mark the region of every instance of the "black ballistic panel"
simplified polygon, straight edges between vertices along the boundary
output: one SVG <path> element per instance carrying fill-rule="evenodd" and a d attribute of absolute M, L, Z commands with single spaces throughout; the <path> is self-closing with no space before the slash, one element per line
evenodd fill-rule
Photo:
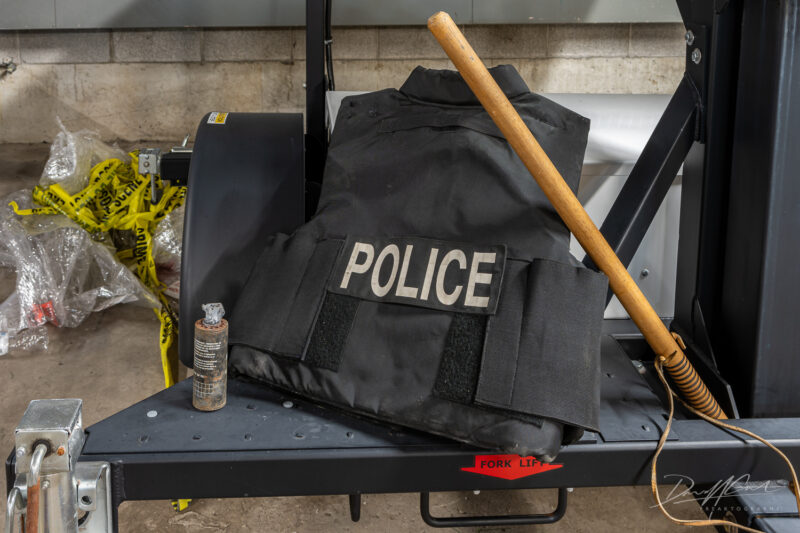
<path fill-rule="evenodd" d="M 278 235 L 266 246 L 233 313 L 231 324 L 231 362 L 235 372 L 371 417 L 484 446 L 552 460 L 563 439 L 573 440 L 585 429 L 597 429 L 599 342 L 606 278 L 585 268 L 569 254 L 569 231 L 457 72 L 416 69 L 400 90 L 389 89 L 344 99 L 332 134 L 318 209 L 310 221 L 291 235 Z M 493 67 L 494 77 L 573 190 L 577 188 L 588 131 L 588 120 L 530 91 L 512 66 Z M 358 299 L 357 307 L 348 300 L 330 299 L 335 294 Z"/>

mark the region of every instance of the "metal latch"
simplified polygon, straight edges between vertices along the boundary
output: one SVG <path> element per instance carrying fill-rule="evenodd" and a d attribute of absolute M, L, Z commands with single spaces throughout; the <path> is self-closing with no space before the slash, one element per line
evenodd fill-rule
<path fill-rule="evenodd" d="M 138 156 L 138 174 L 150 177 L 151 187 L 151 203 L 156 204 L 160 198 L 160 192 L 156 186 L 156 177 L 160 175 L 161 150 L 157 148 L 146 148 L 140 150 Z"/>
<path fill-rule="evenodd" d="M 103 462 L 77 462 L 85 440 L 82 424 L 82 401 L 78 399 L 58 399 L 54 400 L 35 400 L 30 403 L 15 431 L 15 481 L 7 499 L 5 533 L 13 533 L 25 517 L 26 531 L 106 533 L 111 531 L 113 522 L 109 463 Z M 60 512 L 43 512 L 47 509 L 60 509 Z"/>

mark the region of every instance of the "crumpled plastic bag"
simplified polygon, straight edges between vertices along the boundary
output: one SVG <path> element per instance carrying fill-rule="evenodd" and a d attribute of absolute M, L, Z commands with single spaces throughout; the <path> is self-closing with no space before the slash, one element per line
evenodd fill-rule
<path fill-rule="evenodd" d="M 72 132 L 67 131 L 60 119 L 56 119 L 61 130 L 56 136 L 51 146 L 49 159 L 45 165 L 39 184 L 43 187 L 58 183 L 68 194 L 73 195 L 77 193 L 88 185 L 90 171 L 96 164 L 109 159 L 116 158 L 126 162 L 130 160 L 126 153 L 117 147 L 110 146 L 101 141 L 98 133 L 87 130 Z"/>
<path fill-rule="evenodd" d="M 166 285 L 165 294 L 176 301 L 179 297 L 180 287 L 180 277 L 182 242 L 184 222 L 184 204 L 172 211 L 163 219 L 159 222 L 153 235 L 153 256 L 158 272 L 158 279 Z"/>
<path fill-rule="evenodd" d="M 99 311 L 120 303 L 139 302 L 147 307 L 158 307 L 158 301 L 140 282 L 135 275 L 116 259 L 113 249 L 93 240 L 87 232 L 66 217 L 59 215 L 41 215 L 17 216 L 8 204 L 14 200 L 20 207 L 31 207 L 30 191 L 21 190 L 0 200 L 0 267 L 12 268 L 16 273 L 15 291 L 0 304 L 0 330 L 6 334 L 10 348 L 29 349 L 35 346 L 46 349 L 47 335 L 44 325 L 49 322 L 57 326 L 76 327 L 92 312 Z"/>
<path fill-rule="evenodd" d="M 154 260 L 159 268 L 165 269 L 174 272 L 180 272 L 182 242 L 184 219 L 184 205 L 181 205 L 169 213 L 159 222 L 153 235 L 153 254 Z"/>

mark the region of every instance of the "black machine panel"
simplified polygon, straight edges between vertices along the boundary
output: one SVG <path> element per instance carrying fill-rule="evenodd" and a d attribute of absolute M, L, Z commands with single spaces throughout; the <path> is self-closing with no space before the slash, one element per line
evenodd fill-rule
<path fill-rule="evenodd" d="M 797 326 L 800 309 L 800 237 L 800 182 L 798 178 L 800 134 L 800 85 L 797 78 L 800 67 L 800 7 L 797 0 L 764 4 L 743 2 L 740 64 L 750 67 L 740 69 L 736 87 L 737 111 L 733 133 L 731 169 L 729 178 L 728 217 L 725 239 L 724 271 L 720 277 L 721 284 L 718 329 L 720 372 L 733 385 L 741 411 L 747 416 L 800 416 L 800 330 Z"/>
<path fill-rule="evenodd" d="M 199 126 L 189 171 L 189 184 L 184 228 L 181 277 L 179 351 L 181 361 L 190 368 L 193 364 L 193 323 L 202 317 L 201 304 L 220 301 L 229 313 L 259 253 L 264 247 L 266 237 L 277 232 L 290 233 L 304 221 L 304 174 L 303 119 L 301 114 L 229 113 L 205 115 Z"/>

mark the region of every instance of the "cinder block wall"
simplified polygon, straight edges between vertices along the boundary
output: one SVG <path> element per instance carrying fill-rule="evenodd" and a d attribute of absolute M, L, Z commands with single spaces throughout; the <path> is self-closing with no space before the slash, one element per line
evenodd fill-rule
<path fill-rule="evenodd" d="M 0 79 L 0 142 L 34 142 L 51 140 L 57 131 L 55 116 L 59 116 L 70 130 L 86 128 L 98 131 L 106 139 L 143 140 L 177 140 L 194 131 L 201 116 L 208 111 L 301 111 L 304 101 L 305 50 L 303 29 L 274 28 L 266 29 L 203 29 L 140 31 L 0 32 L 0 58 L 11 57 L 18 65 L 17 71 Z M 639 93 L 672 93 L 682 74 L 684 58 L 683 27 L 679 24 L 589 24 L 585 25 L 531 25 L 467 26 L 463 28 L 475 49 L 489 65 L 508 63 L 515 65 L 534 92 Z M 335 78 L 338 90 L 372 90 L 399 86 L 417 64 L 433 68 L 453 68 L 425 27 L 336 27 L 334 33 Z"/>

